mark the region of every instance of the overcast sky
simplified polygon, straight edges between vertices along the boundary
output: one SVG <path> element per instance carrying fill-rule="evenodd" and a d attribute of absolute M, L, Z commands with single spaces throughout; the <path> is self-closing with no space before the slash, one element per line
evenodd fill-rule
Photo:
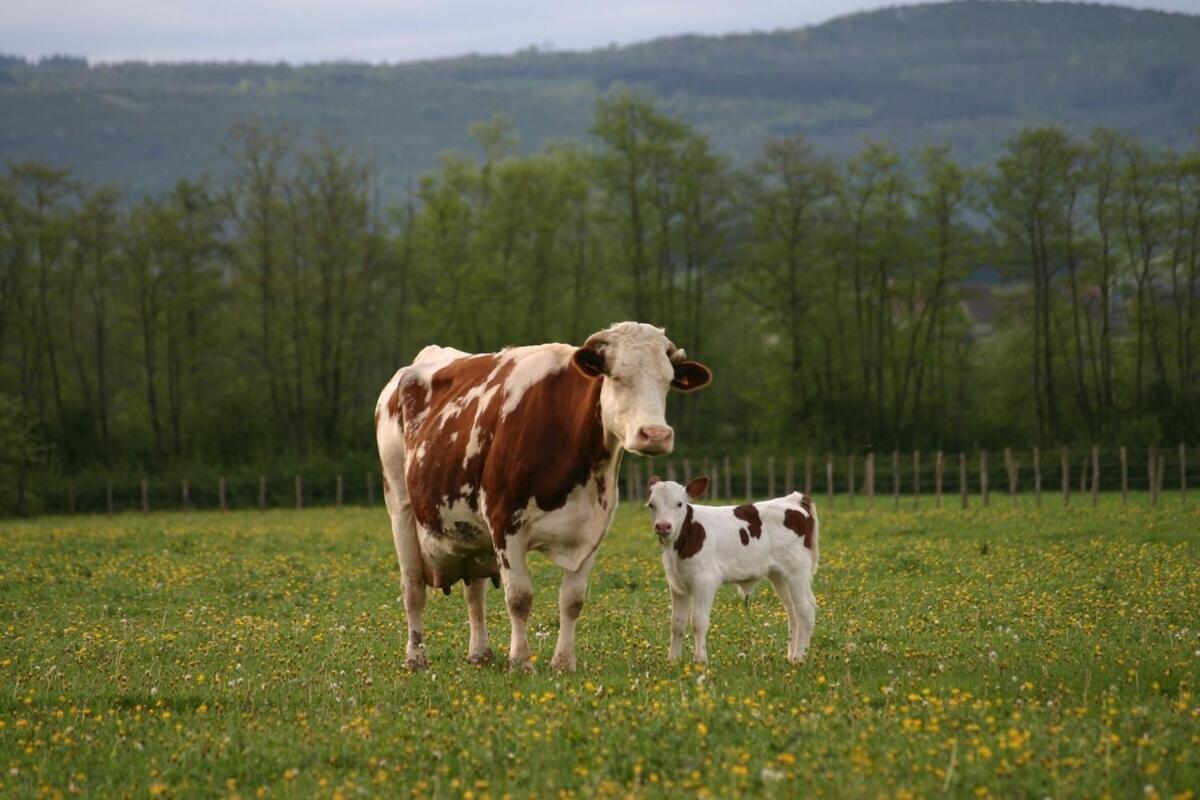
<path fill-rule="evenodd" d="M 585 49 L 682 33 L 721 33 L 805 26 L 851 12 L 895 4 L 868 0 L 808 0 L 788 3 L 765 0 L 609 0 L 585 3 L 560 0 L 289 0 L 0 0 L 0 51 L 34 58 L 55 52 L 86 56 L 94 61 L 135 60 L 259 60 L 301 62 L 344 59 L 395 62 L 468 53 L 507 53 L 532 45 L 562 49 Z M 1123 5 L 1200 13 L 1200 0 L 1128 0 Z"/>

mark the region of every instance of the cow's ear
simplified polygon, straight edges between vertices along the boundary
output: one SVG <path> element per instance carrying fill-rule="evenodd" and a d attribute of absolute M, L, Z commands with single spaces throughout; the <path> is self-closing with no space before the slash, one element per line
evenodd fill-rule
<path fill-rule="evenodd" d="M 705 495 L 709 482 L 708 476 L 700 476 L 688 482 L 686 486 L 686 491 L 689 496 L 694 499 L 699 499 Z"/>
<path fill-rule="evenodd" d="M 659 476 L 655 475 L 650 478 L 648 484 L 648 488 L 652 488 L 654 486 L 662 480 Z"/>
<path fill-rule="evenodd" d="M 712 380 L 712 371 L 702 363 L 688 360 L 674 365 L 674 377 L 670 385 L 679 392 L 691 392 L 706 387 Z"/>
<path fill-rule="evenodd" d="M 572 363 L 585 377 L 594 378 L 605 374 L 606 366 L 604 355 L 591 347 L 584 346 L 577 349 L 572 356 Z"/>

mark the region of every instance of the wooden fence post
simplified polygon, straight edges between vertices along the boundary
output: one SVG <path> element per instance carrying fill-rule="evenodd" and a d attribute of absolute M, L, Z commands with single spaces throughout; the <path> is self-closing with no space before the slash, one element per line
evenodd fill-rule
<path fill-rule="evenodd" d="M 747 455 L 744 460 L 745 494 L 748 502 L 753 499 L 752 464 L 752 460 L 751 456 Z"/>
<path fill-rule="evenodd" d="M 943 488 L 944 466 L 944 452 L 941 450 L 937 450 L 935 460 L 935 484 L 936 506 L 939 509 L 943 507 Z"/>
<path fill-rule="evenodd" d="M 113 484 L 111 478 L 106 478 L 106 507 L 107 513 L 111 514 L 114 513 Z"/>
<path fill-rule="evenodd" d="M 875 503 L 875 453 L 871 451 L 866 455 L 865 468 L 865 474 L 866 490 L 868 501 L 868 508 L 874 511 Z"/>
<path fill-rule="evenodd" d="M 767 471 L 768 483 L 767 496 L 773 499 L 776 495 L 776 490 L 775 460 L 774 456 L 769 456 L 767 462 Z"/>
<path fill-rule="evenodd" d="M 826 462 L 827 505 L 832 510 L 834 501 L 834 470 L 832 454 L 827 453 Z"/>
<path fill-rule="evenodd" d="M 1035 488 L 1035 506 L 1040 509 L 1041 505 L 1042 480 L 1040 468 L 1040 452 L 1039 448 L 1035 446 L 1033 449 L 1034 486 Z"/>
<path fill-rule="evenodd" d="M 1009 487 L 1010 500 L 1013 505 L 1017 505 L 1017 466 L 1010 447 L 1006 447 L 1004 450 L 1005 467 L 1007 475 Z"/>
<path fill-rule="evenodd" d="M 920 486 L 920 450 L 914 450 L 913 455 L 913 509 L 915 510 L 919 508 Z"/>
<path fill-rule="evenodd" d="M 1060 452 L 1061 454 L 1061 485 L 1064 506 L 1069 506 L 1070 498 L 1070 488 L 1069 457 L 1067 447 L 1062 447 Z"/>
<path fill-rule="evenodd" d="M 1156 477 L 1156 489 L 1155 494 L 1156 500 L 1161 495 L 1163 487 L 1163 480 L 1165 469 L 1165 454 L 1159 453 L 1158 457 Z"/>
<path fill-rule="evenodd" d="M 366 492 L 366 503 L 368 507 L 374 506 L 374 500 L 373 496 L 374 492 L 372 477 L 369 471 L 364 474 L 364 480 Z"/>
<path fill-rule="evenodd" d="M 294 483 L 295 505 L 296 510 L 301 510 L 303 507 L 303 494 L 302 479 L 300 475 L 294 475 Z"/>
<path fill-rule="evenodd" d="M 848 458 L 848 491 L 849 505 L 853 507 L 855 498 L 856 466 L 855 457 L 852 453 Z"/>
<path fill-rule="evenodd" d="M 190 510 L 191 505 L 190 502 L 190 492 L 187 479 L 183 479 L 181 483 L 181 506 L 184 511 Z"/>
<path fill-rule="evenodd" d="M 335 505 L 337 508 L 341 508 L 343 504 L 343 476 L 339 474 L 336 476 L 335 487 Z"/>
<path fill-rule="evenodd" d="M 786 495 L 796 490 L 795 477 L 795 461 L 794 456 L 788 455 L 785 465 L 785 480 L 786 486 L 783 488 Z"/>
<path fill-rule="evenodd" d="M 899 510 L 900 500 L 900 463 L 898 450 L 893 450 L 892 457 L 892 489 L 894 510 Z"/>
<path fill-rule="evenodd" d="M 685 483 L 698 476 L 692 473 L 690 459 L 684 458 L 682 464 L 682 482 Z"/>
<path fill-rule="evenodd" d="M 670 481 L 678 481 L 678 479 L 674 459 L 667 459 L 666 466 L 666 479 Z"/>
<path fill-rule="evenodd" d="M 1098 507 L 1098 497 L 1100 476 L 1099 475 L 1099 447 L 1094 445 L 1092 449 L 1091 460 L 1092 464 L 1091 487 L 1091 492 L 1092 508 Z"/>
<path fill-rule="evenodd" d="M 726 457 L 723 462 L 724 478 L 724 489 L 725 487 L 724 497 L 731 500 L 734 496 L 732 486 L 732 473 L 730 461 L 728 457 Z"/>
<path fill-rule="evenodd" d="M 967 509 L 969 505 L 969 488 L 968 481 L 966 457 L 964 452 L 960 451 L 959 456 L 959 486 L 961 498 L 961 505 L 963 509 Z"/>
<path fill-rule="evenodd" d="M 225 479 L 222 475 L 218 480 L 218 492 L 219 510 L 223 511 L 227 510 L 226 501 L 226 483 Z"/>
<path fill-rule="evenodd" d="M 148 513 L 150 509 L 148 489 L 148 481 L 144 476 L 141 480 L 141 505 L 144 513 Z"/>
<path fill-rule="evenodd" d="M 1155 471 L 1156 459 L 1155 447 L 1151 446 L 1148 450 L 1148 459 L 1147 463 L 1148 475 L 1148 487 L 1152 506 L 1157 506 L 1156 479 Z"/>
<path fill-rule="evenodd" d="M 1186 451 L 1185 444 L 1181 442 L 1179 446 L 1180 493 L 1181 506 L 1186 506 L 1187 479 L 1186 472 Z"/>
<path fill-rule="evenodd" d="M 265 510 L 267 506 L 267 483 L 265 475 L 259 475 L 258 502 L 258 506 L 260 510 Z"/>
<path fill-rule="evenodd" d="M 982 504 L 985 508 L 989 506 L 989 480 L 987 458 L 988 454 L 987 450 L 981 450 L 980 459 L 980 484 Z"/>
<path fill-rule="evenodd" d="M 811 450 L 805 455 L 805 474 L 804 495 L 812 497 L 813 479 L 813 467 Z"/>

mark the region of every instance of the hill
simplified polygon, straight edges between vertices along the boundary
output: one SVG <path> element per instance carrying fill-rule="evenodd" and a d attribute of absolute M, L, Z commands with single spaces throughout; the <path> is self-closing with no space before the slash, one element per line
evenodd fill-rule
<path fill-rule="evenodd" d="M 83 60 L 59 58 L 32 64 L 13 58 L 0 58 L 0 159 L 39 159 L 69 166 L 87 180 L 115 182 L 136 193 L 156 191 L 180 177 L 224 170 L 220 146 L 230 125 L 252 117 L 288 125 L 308 136 L 329 135 L 361 148 L 377 161 L 384 196 L 395 199 L 410 179 L 433 165 L 440 151 L 467 146 L 466 125 L 502 111 L 514 117 L 528 149 L 554 138 L 587 136 L 594 98 L 616 83 L 641 85 L 659 95 L 665 109 L 692 122 L 736 161 L 752 157 L 765 137 L 804 132 L 822 151 L 841 156 L 858 148 L 866 137 L 891 139 L 903 148 L 948 141 L 961 159 L 976 163 L 992 156 L 1003 139 L 1025 126 L 1056 122 L 1082 134 L 1098 124 L 1118 127 L 1150 143 L 1181 146 L 1200 128 L 1200 16 L 1071 3 L 957 2 L 887 9 L 848 16 L 803 29 L 710 37 L 682 36 L 587 52 L 526 51 L 503 57 L 471 57 L 395 65 L 214 63 L 89 65 Z"/>

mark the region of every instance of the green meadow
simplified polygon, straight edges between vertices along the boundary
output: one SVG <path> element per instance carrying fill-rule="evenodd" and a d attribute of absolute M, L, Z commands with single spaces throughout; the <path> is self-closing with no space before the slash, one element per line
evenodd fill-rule
<path fill-rule="evenodd" d="M 1200 768 L 1200 512 L 1171 497 L 1157 509 L 1105 495 L 1099 509 L 993 498 L 990 508 L 901 510 L 823 509 L 817 623 L 807 664 L 790 667 L 785 658 L 787 617 L 767 583 L 744 606 L 732 586 L 723 589 L 714 612 L 707 668 L 667 662 L 669 599 L 645 510 L 626 504 L 601 548 L 579 629 L 579 672 L 559 676 L 547 668 L 557 629 L 557 569 L 534 555 L 536 595 L 530 637 L 538 659 L 533 675 L 466 665 L 467 627 L 462 593 L 431 595 L 425 624 L 431 671 L 411 675 L 403 669 L 405 624 L 387 518 L 383 509 L 364 509 L 59 517 L 0 523 L 0 796 L 360 797 L 821 796 L 854 797 L 1195 797 Z M 508 644 L 502 594 L 488 591 L 490 632 L 500 657 Z"/>

